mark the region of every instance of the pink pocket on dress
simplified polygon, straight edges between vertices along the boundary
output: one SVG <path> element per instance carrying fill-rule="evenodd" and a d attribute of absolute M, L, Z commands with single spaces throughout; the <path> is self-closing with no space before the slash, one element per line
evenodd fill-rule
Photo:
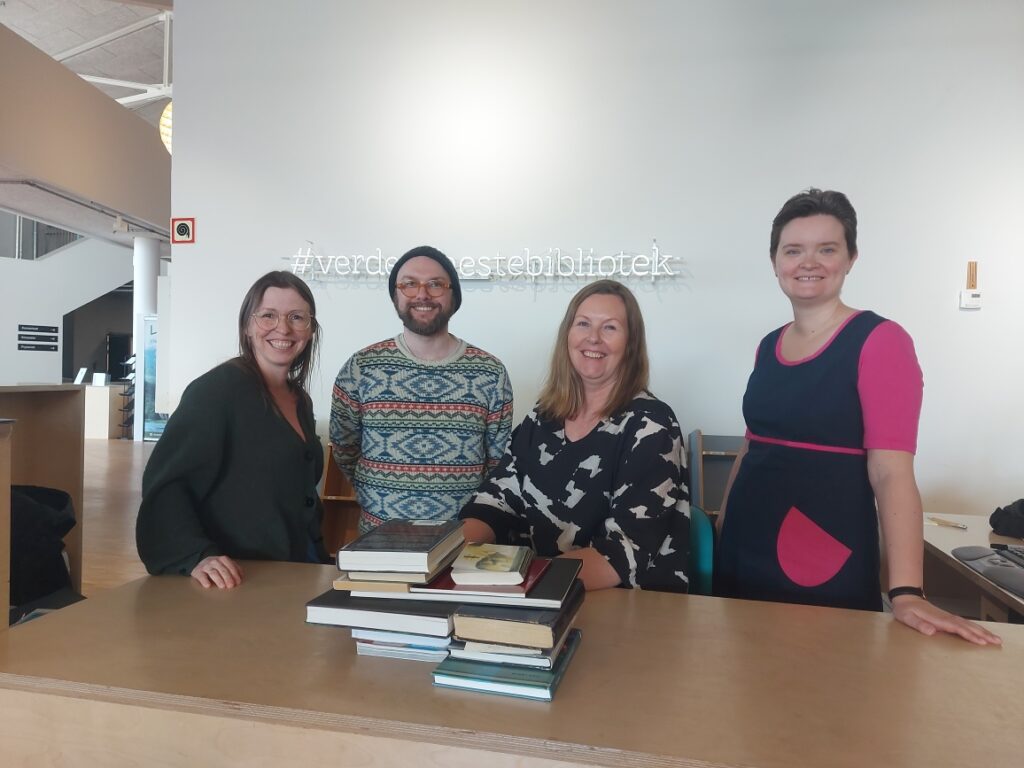
<path fill-rule="evenodd" d="M 798 585 L 805 587 L 815 587 L 825 583 L 834 577 L 848 560 L 851 550 L 815 523 L 795 507 L 790 507 L 780 527 L 777 540 L 777 557 L 780 566 L 788 578 Z"/>

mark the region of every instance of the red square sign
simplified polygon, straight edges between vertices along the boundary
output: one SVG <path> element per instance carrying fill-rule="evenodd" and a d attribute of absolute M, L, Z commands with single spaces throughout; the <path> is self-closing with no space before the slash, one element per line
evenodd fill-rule
<path fill-rule="evenodd" d="M 191 218 L 171 218 L 171 243 L 176 244 L 195 243 L 195 217 Z"/>

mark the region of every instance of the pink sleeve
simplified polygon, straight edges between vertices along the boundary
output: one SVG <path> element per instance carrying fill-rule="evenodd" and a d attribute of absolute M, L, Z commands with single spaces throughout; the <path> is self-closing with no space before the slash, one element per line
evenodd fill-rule
<path fill-rule="evenodd" d="M 916 453 L 918 425 L 923 396 L 923 379 L 911 338 L 902 327 L 891 321 L 884 321 L 872 331 L 862 348 L 859 363 L 858 389 L 864 419 L 864 449 L 898 450 Z"/>

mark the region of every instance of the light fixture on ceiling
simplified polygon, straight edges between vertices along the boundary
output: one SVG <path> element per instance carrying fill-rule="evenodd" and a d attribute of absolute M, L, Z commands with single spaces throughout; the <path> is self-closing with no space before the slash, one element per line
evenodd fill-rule
<path fill-rule="evenodd" d="M 168 101 L 161 115 L 159 122 L 159 130 L 161 139 L 169 154 L 172 154 L 172 109 L 173 101 Z"/>

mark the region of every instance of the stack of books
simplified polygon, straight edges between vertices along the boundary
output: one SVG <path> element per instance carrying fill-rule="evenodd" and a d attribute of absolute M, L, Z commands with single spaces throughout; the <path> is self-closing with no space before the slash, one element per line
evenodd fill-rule
<path fill-rule="evenodd" d="M 555 560 L 575 564 L 576 568 L 562 604 L 557 609 L 531 609 L 494 605 L 461 605 L 453 617 L 455 642 L 449 647 L 449 657 L 438 665 L 433 674 L 434 685 L 550 701 L 581 639 L 581 632 L 572 625 L 585 598 L 585 589 L 576 576 L 582 564 L 579 560 Z"/>
<path fill-rule="evenodd" d="M 307 622 L 351 627 L 358 654 L 441 662 L 434 674 L 434 685 L 550 700 L 579 642 L 579 632 L 571 628 L 586 593 L 578 578 L 581 560 L 538 558 L 528 548 L 472 544 L 464 546 L 458 521 L 390 521 L 338 551 L 339 575 L 331 589 L 307 603 Z"/>
<path fill-rule="evenodd" d="M 419 660 L 435 662 L 446 657 L 453 628 L 454 606 L 423 603 L 408 604 L 402 600 L 382 600 L 381 597 L 404 597 L 412 586 L 425 585 L 435 580 L 442 572 L 447 573 L 452 560 L 458 555 L 464 542 L 459 521 L 414 521 L 393 520 L 384 523 L 339 550 L 337 560 L 341 573 L 334 583 L 334 587 L 307 604 L 307 622 L 352 627 L 358 654 Z"/>

